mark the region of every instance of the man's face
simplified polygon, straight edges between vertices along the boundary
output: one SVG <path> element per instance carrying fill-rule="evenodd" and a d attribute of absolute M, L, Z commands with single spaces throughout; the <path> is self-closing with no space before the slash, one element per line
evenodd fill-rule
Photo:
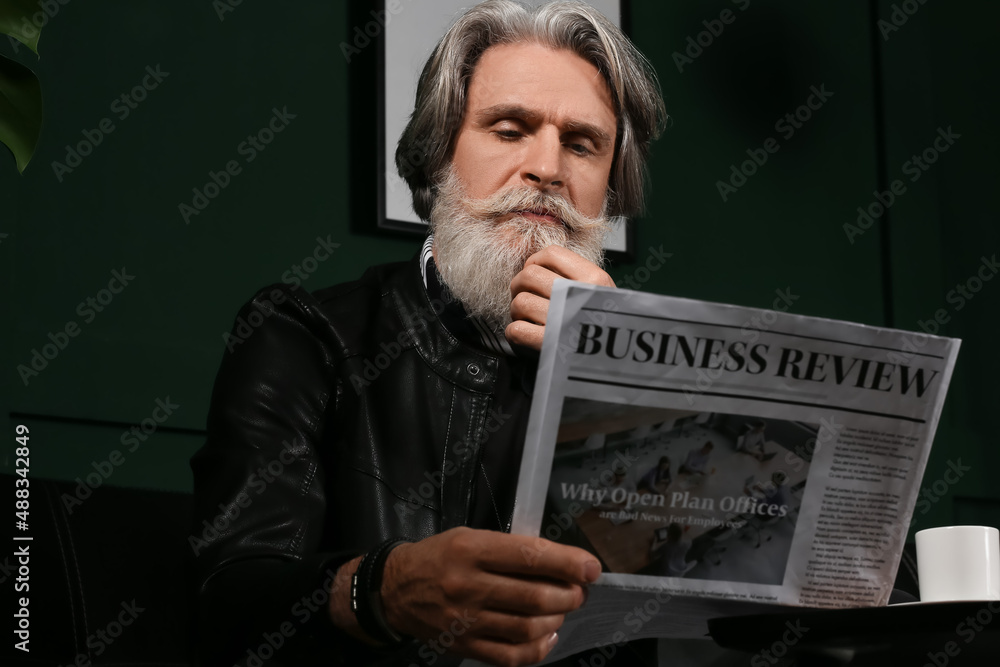
<path fill-rule="evenodd" d="M 603 239 L 611 227 L 603 214 L 615 140 L 615 118 L 608 89 L 595 68 L 569 52 L 524 44 L 492 47 L 483 54 L 470 82 L 464 121 L 459 129 L 448 173 L 439 184 L 430 222 L 434 237 L 434 258 L 444 281 L 469 314 L 489 320 L 500 332 L 511 320 L 511 282 L 532 255 L 549 246 L 562 246 L 597 266 L 603 262 Z"/>
<path fill-rule="evenodd" d="M 503 189 L 528 186 L 565 198 L 584 216 L 595 217 L 602 213 L 613 158 L 617 123 L 610 91 L 597 68 L 573 53 L 534 44 L 495 45 L 481 56 L 469 85 L 464 119 L 456 138 L 452 160 L 453 168 L 467 196 L 481 200 Z M 525 213 L 525 217 L 558 225 L 551 215 Z"/>

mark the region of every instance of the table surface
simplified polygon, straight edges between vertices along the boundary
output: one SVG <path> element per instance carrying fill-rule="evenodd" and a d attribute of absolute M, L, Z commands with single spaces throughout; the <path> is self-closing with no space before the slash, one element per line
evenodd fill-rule
<path fill-rule="evenodd" d="M 936 663 L 942 665 L 1000 665 L 1000 601 L 924 603 L 863 608 L 838 609 L 791 608 L 783 612 L 711 619 L 708 623 L 711 636 L 719 646 L 760 654 L 766 650 L 774 657 L 779 653 L 797 656 L 799 665 L 920 665 Z"/>

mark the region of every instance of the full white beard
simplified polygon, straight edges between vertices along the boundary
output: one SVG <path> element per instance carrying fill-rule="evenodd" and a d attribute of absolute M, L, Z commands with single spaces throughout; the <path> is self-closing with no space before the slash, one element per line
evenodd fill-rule
<path fill-rule="evenodd" d="M 597 218 L 585 217 L 563 198 L 529 187 L 503 190 L 485 199 L 473 199 L 466 196 L 454 171 L 450 169 L 438 192 L 430 217 L 430 229 L 434 236 L 435 263 L 445 284 L 470 315 L 485 319 L 500 335 L 510 322 L 511 282 L 531 255 L 550 245 L 562 246 L 601 267 L 604 260 L 603 242 L 611 226 L 603 210 Z M 544 207 L 556 214 L 565 224 L 535 221 L 516 214 L 502 223 L 495 220 L 512 212 Z"/>

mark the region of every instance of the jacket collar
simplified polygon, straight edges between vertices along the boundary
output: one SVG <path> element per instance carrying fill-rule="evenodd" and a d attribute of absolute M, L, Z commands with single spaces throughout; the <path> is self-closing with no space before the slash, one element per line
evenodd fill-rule
<path fill-rule="evenodd" d="M 418 354 L 438 373 L 448 380 L 470 391 L 486 393 L 492 393 L 497 376 L 499 361 L 496 354 L 459 338 L 442 323 L 442 315 L 450 305 L 459 305 L 447 290 L 431 298 L 423 282 L 419 254 L 405 271 L 396 273 L 383 297 L 389 299 L 403 327 L 407 331 Z"/>

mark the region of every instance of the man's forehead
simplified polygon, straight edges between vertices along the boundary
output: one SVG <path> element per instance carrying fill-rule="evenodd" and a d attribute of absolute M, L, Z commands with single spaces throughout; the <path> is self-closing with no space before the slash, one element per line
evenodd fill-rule
<path fill-rule="evenodd" d="M 506 115 L 534 120 L 545 114 L 558 115 L 568 126 L 581 125 L 570 129 L 590 130 L 611 141 L 618 125 L 611 92 L 603 76 L 594 65 L 569 50 L 553 48 L 536 43 L 496 44 L 483 52 L 473 72 L 468 91 L 466 112 L 480 117 Z"/>

